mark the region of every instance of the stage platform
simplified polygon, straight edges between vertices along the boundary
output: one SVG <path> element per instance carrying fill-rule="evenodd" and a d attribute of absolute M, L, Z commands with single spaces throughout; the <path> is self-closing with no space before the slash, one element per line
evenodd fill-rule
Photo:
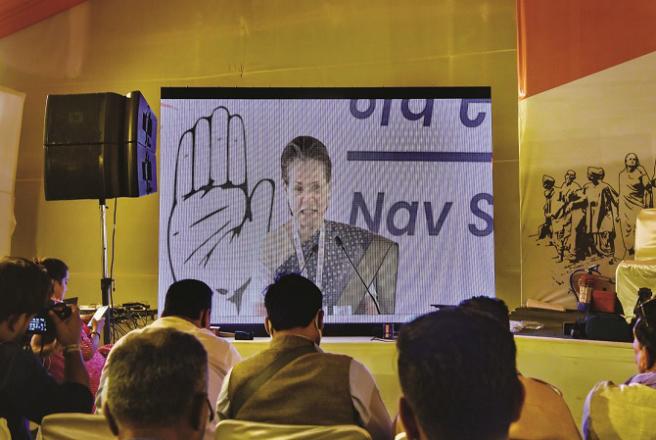
<path fill-rule="evenodd" d="M 585 317 L 585 313 L 574 310 L 562 311 L 556 311 L 522 307 L 515 310 L 510 313 L 510 320 L 519 322 L 526 321 L 539 322 L 543 327 L 539 329 L 523 329 L 518 334 L 529 336 L 539 336 L 561 338 L 570 338 L 564 335 L 563 324 L 567 322 L 574 322 Z"/>
<path fill-rule="evenodd" d="M 518 369 L 526 376 L 539 378 L 552 384 L 561 389 L 576 421 L 580 425 L 582 407 L 588 392 L 594 384 L 602 380 L 611 380 L 620 384 L 636 372 L 631 344 L 599 341 L 576 340 L 572 339 L 520 335 L 515 337 L 518 351 Z M 367 366 L 374 376 L 380 388 L 384 402 L 393 417 L 397 412 L 400 391 L 396 363 L 396 349 L 394 341 L 382 341 L 364 337 L 353 337 L 335 338 L 327 337 L 322 340 L 321 347 L 327 352 L 346 354 L 358 360 Z M 243 357 L 248 357 L 268 347 L 269 338 L 257 338 L 252 341 L 234 341 L 235 346 Z"/>

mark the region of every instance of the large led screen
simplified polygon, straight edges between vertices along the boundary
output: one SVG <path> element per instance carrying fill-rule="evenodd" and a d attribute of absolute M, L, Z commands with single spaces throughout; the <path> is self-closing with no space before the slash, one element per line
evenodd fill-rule
<path fill-rule="evenodd" d="M 162 309 L 166 289 L 175 279 L 194 278 L 205 281 L 214 291 L 212 323 L 262 323 L 264 288 L 284 273 L 300 273 L 314 281 L 323 292 L 327 323 L 401 322 L 431 310 L 431 304 L 454 304 L 473 295 L 494 296 L 494 275 L 491 104 L 489 88 L 260 89 L 197 88 L 163 88 L 161 106 L 159 302 Z"/>

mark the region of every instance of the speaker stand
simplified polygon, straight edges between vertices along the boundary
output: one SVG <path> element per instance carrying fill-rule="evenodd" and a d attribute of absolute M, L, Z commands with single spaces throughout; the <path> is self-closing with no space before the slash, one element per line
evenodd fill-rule
<path fill-rule="evenodd" d="M 111 343 L 111 326 L 113 306 L 112 291 L 113 280 L 110 276 L 108 269 L 107 252 L 107 238 L 106 215 L 107 208 L 105 199 L 99 199 L 100 211 L 101 232 L 102 250 L 101 254 L 102 262 L 102 273 L 103 275 L 100 281 L 102 300 L 102 305 L 109 306 L 109 309 L 105 316 L 104 333 L 104 343 L 107 344 Z"/>

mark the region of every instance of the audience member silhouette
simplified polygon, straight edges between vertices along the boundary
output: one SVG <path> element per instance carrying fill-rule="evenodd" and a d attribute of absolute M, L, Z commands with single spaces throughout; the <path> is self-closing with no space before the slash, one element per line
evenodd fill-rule
<path fill-rule="evenodd" d="M 202 281 L 189 279 L 178 281 L 172 284 L 166 293 L 164 309 L 161 317 L 143 329 L 134 330 L 127 335 L 157 331 L 166 327 L 187 333 L 197 338 L 206 350 L 208 359 L 208 395 L 213 407 L 216 403 L 224 379 L 228 371 L 242 359 L 234 346 L 224 339 L 217 336 L 209 329 L 212 303 L 212 290 Z M 100 382 L 100 387 L 96 395 L 97 412 L 102 408 L 103 390 L 107 383 L 106 371 L 113 358 L 113 351 L 127 341 L 125 337 L 117 341 L 109 355 Z M 209 440 L 214 438 L 214 425 L 208 424 L 205 438 Z"/>
<path fill-rule="evenodd" d="M 31 261 L 20 258 L 5 257 L 0 260 L 0 360 L 0 417 L 5 418 L 13 440 L 31 439 L 27 426 L 27 419 L 40 424 L 43 417 L 49 414 L 64 412 L 91 412 L 93 399 L 88 387 L 88 376 L 80 352 L 80 333 L 81 323 L 77 307 L 73 305 L 71 315 L 63 320 L 50 310 L 49 316 L 56 329 L 56 336 L 62 345 L 65 367 L 63 383 L 59 384 L 51 377 L 32 353 L 23 350 L 20 344 L 27 330 L 30 320 L 45 308 L 51 289 L 51 282 L 44 268 Z"/>
<path fill-rule="evenodd" d="M 466 313 L 463 309 L 451 308 L 424 315 L 403 326 L 397 343 L 398 353 L 398 368 L 403 395 L 400 401 L 400 416 L 409 439 L 460 439 L 464 440 L 507 439 L 510 424 L 519 418 L 524 396 L 523 388 L 517 374 L 515 363 L 516 349 L 512 334 L 492 319 L 477 313 Z"/>
<path fill-rule="evenodd" d="M 103 410 L 112 432 L 121 439 L 181 439 L 198 440 L 203 438 L 207 421 L 213 419 L 213 413 L 207 392 L 208 362 L 207 353 L 198 339 L 191 335 L 169 328 L 160 328 L 147 332 L 133 333 L 124 337 L 124 343 L 112 350 L 112 359 L 106 371 L 108 382 Z"/>
<path fill-rule="evenodd" d="M 265 302 L 267 314 L 265 321 L 266 330 L 272 337 L 270 347 L 235 366 L 224 382 L 217 408 L 219 419 L 236 419 L 279 424 L 325 425 L 355 424 L 360 425 L 370 433 L 373 439 L 388 439 L 392 436 L 390 419 L 372 375 L 361 363 L 348 356 L 324 353 L 319 347 L 322 334 L 324 313 L 322 293 L 311 281 L 299 275 L 284 275 L 266 289 Z"/>
<path fill-rule="evenodd" d="M 584 438 L 589 439 L 603 438 L 606 430 L 610 425 L 611 429 L 621 429 L 612 425 L 617 422 L 626 425 L 633 425 L 632 430 L 639 426 L 641 438 L 654 438 L 654 423 L 641 420 L 639 415 L 641 406 L 647 406 L 651 408 L 656 399 L 656 298 L 641 304 L 636 310 L 638 318 L 633 329 L 634 336 L 633 347 L 638 373 L 630 378 L 622 385 L 616 385 L 609 381 L 600 382 L 589 392 L 584 405 L 582 419 L 583 432 Z M 607 420 L 600 420 L 599 417 L 609 418 L 610 410 L 593 414 L 592 401 L 598 396 L 608 399 L 618 399 L 615 403 L 624 401 L 632 407 L 621 419 Z M 653 414 L 649 414 L 647 418 L 653 421 Z"/>
<path fill-rule="evenodd" d="M 541 380 L 524 376 L 519 373 L 519 378 L 524 388 L 525 397 L 520 418 L 511 424 L 509 434 L 509 439 L 557 439 L 561 440 L 572 439 L 580 439 L 580 435 L 574 419 L 560 390 L 554 386 Z M 506 329 L 510 329 L 509 310 L 504 300 L 482 296 L 476 296 L 461 302 L 459 307 L 468 312 L 486 315 L 498 321 Z"/>
<path fill-rule="evenodd" d="M 89 377 L 89 384 L 90 390 L 94 396 L 98 388 L 101 373 L 106 359 L 98 350 L 100 342 L 100 332 L 104 325 L 104 318 L 97 321 L 91 317 L 91 328 L 85 325 L 81 326 L 80 341 L 80 346 L 82 354 Z M 57 340 L 44 345 L 40 335 L 35 335 L 31 342 L 33 351 L 43 357 L 47 357 L 45 363 L 51 376 L 61 382 L 64 376 L 64 364 L 63 347 Z M 54 258 L 47 258 L 38 261 L 46 270 L 52 282 L 52 289 L 50 300 L 55 303 L 64 301 L 68 289 L 69 269 L 64 261 Z"/>

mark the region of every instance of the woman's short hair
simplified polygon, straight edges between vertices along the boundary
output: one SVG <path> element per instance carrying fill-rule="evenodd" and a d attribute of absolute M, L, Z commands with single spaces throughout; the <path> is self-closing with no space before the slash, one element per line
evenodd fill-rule
<path fill-rule="evenodd" d="M 281 157 L 281 167 L 282 179 L 286 186 L 289 184 L 289 168 L 292 162 L 296 160 L 316 160 L 323 164 L 326 181 L 330 183 L 331 177 L 332 163 L 326 147 L 322 142 L 315 138 L 310 136 L 298 136 L 288 143 L 283 150 Z"/>

